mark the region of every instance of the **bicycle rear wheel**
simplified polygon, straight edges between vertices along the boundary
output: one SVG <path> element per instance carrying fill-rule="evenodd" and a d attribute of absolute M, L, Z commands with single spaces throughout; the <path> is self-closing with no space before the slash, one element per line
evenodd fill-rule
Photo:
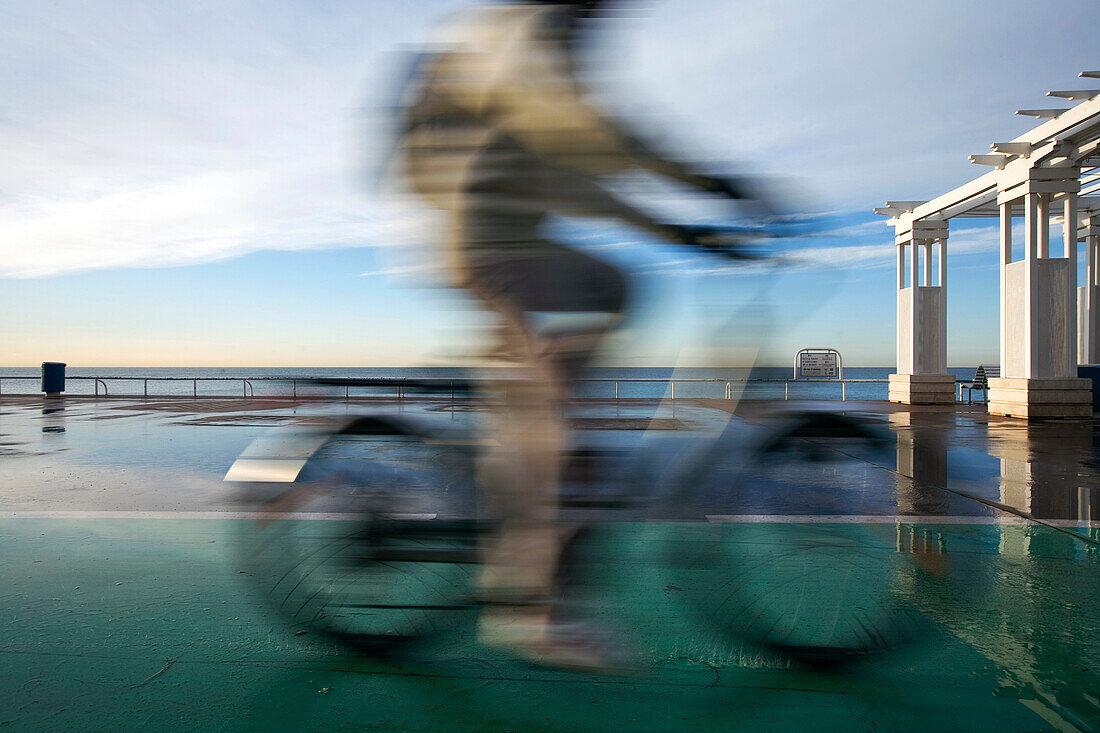
<path fill-rule="evenodd" d="M 892 473 L 881 468 L 894 458 L 888 435 L 838 415 L 803 415 L 783 423 L 755 446 L 742 466 L 717 466 L 709 480 L 736 482 L 738 489 L 729 493 L 736 508 L 727 515 L 712 516 L 709 522 L 685 523 L 672 545 L 675 564 L 683 574 L 687 598 L 704 619 L 733 635 L 815 664 L 831 664 L 896 647 L 916 637 L 928 625 L 897 588 L 899 580 L 914 571 L 910 556 L 898 551 L 896 524 L 873 514 L 885 515 L 896 489 Z"/>

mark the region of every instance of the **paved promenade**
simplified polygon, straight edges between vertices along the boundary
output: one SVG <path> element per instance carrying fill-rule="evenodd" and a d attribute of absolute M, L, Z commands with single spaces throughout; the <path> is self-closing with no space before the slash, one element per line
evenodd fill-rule
<path fill-rule="evenodd" d="M 773 521 L 797 532 L 823 524 L 857 524 L 901 553 L 918 552 L 928 576 L 895 576 L 891 590 L 910 599 L 927 624 L 926 632 L 908 645 L 850 666 L 822 671 L 721 635 L 689 609 L 696 568 L 657 560 L 677 530 L 662 523 L 621 523 L 607 529 L 600 551 L 613 559 L 599 618 L 624 631 L 643 662 L 637 676 L 615 677 L 544 670 L 476 646 L 470 622 L 393 660 L 367 660 L 273 616 L 253 597 L 240 560 L 250 521 L 221 479 L 238 454 L 273 426 L 317 415 L 317 404 L 243 399 L 40 398 L 0 396 L 0 612 L 6 632 L 0 642 L 0 724 L 14 730 L 180 729 L 493 730 L 1099 730 L 1100 722 L 1100 461 L 1096 421 L 1083 419 L 1033 423 L 990 417 L 979 407 L 905 409 L 883 403 L 830 403 L 883 424 L 897 440 L 884 496 L 868 498 L 847 518 L 825 496 L 789 501 Z M 761 514 L 751 497 L 730 497 L 727 511 L 713 513 L 707 530 L 743 539 Z M 728 403 L 717 400 L 681 403 L 667 419 L 685 423 L 727 420 Z M 605 423 L 588 423 L 588 429 L 624 430 L 644 404 L 605 405 Z M 447 409 L 447 405 L 406 402 L 400 410 Z M 738 410 L 746 421 L 762 406 L 745 403 Z M 363 405 L 338 403 L 331 410 L 359 410 Z"/>

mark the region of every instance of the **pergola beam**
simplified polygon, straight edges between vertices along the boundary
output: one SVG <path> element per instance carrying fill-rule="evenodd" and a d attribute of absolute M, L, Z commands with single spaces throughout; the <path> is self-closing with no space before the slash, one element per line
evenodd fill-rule
<path fill-rule="evenodd" d="M 1024 142 L 999 142 L 991 144 L 990 149 L 996 152 L 1028 158 L 1035 147 L 1030 143 Z"/>
<path fill-rule="evenodd" d="M 1015 138 L 1012 142 L 1028 142 L 1034 144 L 1038 144 L 1057 137 L 1069 131 L 1078 125 L 1096 116 L 1100 110 L 1096 98 L 1081 103 L 1070 109 L 1066 113 L 1055 119 L 1050 120 Z"/>
<path fill-rule="evenodd" d="M 922 200 L 916 201 L 886 201 L 886 208 L 896 209 L 904 212 L 913 211 L 918 206 L 926 202 Z"/>
<path fill-rule="evenodd" d="M 992 146 L 1010 156 L 1003 169 L 993 170 L 953 190 L 920 205 L 911 211 L 898 211 L 894 208 L 876 209 L 876 212 L 890 217 L 895 220 L 934 217 L 950 218 L 965 215 L 969 210 L 986 205 L 995 200 L 998 188 L 1004 188 L 1006 179 L 1024 176 L 1033 166 L 1040 165 L 1043 157 L 1056 155 L 1075 139 L 1096 134 L 1096 128 L 1100 126 L 1100 97 L 1095 97 L 1080 103 L 1059 117 L 1043 123 L 1006 143 L 997 143 Z M 1081 155 L 1094 155 L 1092 148 L 1095 141 L 1089 141 L 1080 150 Z M 1017 151 L 1024 151 L 1026 145 L 1030 159 L 1023 158 Z"/>
<path fill-rule="evenodd" d="M 1068 99 L 1074 101 L 1079 101 L 1089 99 L 1100 94 L 1100 90 L 1060 90 L 1058 91 L 1048 91 L 1046 96 Z"/>
<path fill-rule="evenodd" d="M 992 154 L 980 154 L 978 155 L 970 155 L 969 159 L 971 163 L 982 165 L 992 166 L 999 170 L 1003 170 L 1010 156 L 1006 155 Z"/>
<path fill-rule="evenodd" d="M 985 206 L 996 202 L 998 191 L 994 188 L 986 192 L 965 202 L 944 208 L 940 214 L 945 219 L 954 218 L 968 213 L 978 207 Z M 998 216 L 996 208 L 989 214 L 981 214 L 981 216 Z"/>
<path fill-rule="evenodd" d="M 1100 196 L 1078 196 L 1078 210 L 1082 213 L 1100 213 Z"/>
<path fill-rule="evenodd" d="M 1072 108 L 1053 108 L 1049 109 L 1024 109 L 1016 110 L 1015 114 L 1023 116 L 1029 116 L 1039 118 L 1044 118 L 1051 119 L 1056 118 L 1069 111 Z"/>
<path fill-rule="evenodd" d="M 1080 165 L 1091 158 L 1100 148 L 1100 137 L 1077 147 L 1076 164 Z"/>

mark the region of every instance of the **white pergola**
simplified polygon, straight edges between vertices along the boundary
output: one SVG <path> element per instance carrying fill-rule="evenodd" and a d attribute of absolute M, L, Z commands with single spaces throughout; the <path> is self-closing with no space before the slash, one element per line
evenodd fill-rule
<path fill-rule="evenodd" d="M 991 171 L 930 201 L 891 201 L 874 212 L 891 217 L 897 248 L 897 373 L 890 376 L 890 400 L 910 404 L 952 403 L 955 395 L 954 377 L 946 372 L 946 258 L 950 219 L 962 217 L 1000 218 L 1000 379 L 990 379 L 989 412 L 1023 418 L 1091 415 L 1091 380 L 1077 378 L 1077 365 L 1100 362 L 1100 95 L 1100 89 L 1051 91 L 1047 95 L 1077 103 L 1063 108 L 1017 110 L 1017 114 L 1047 120 L 1010 142 L 992 143 L 990 153 L 970 156 L 972 163 L 993 167 Z M 1063 245 L 1057 256 L 1051 256 L 1049 231 L 1052 221 L 1061 223 Z M 1023 246 L 1013 253 L 1012 218 L 1021 216 L 1024 222 Z M 1078 286 L 1077 254 L 1079 241 L 1085 241 L 1086 282 Z M 1100 80 L 1100 71 L 1085 71 L 1079 76 Z M 938 268 L 933 269 L 933 248 L 938 250 Z"/>

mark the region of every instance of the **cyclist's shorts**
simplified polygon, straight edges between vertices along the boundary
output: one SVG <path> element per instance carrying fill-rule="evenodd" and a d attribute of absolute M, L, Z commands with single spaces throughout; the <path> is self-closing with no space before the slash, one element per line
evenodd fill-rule
<path fill-rule="evenodd" d="M 584 312 L 621 314 L 626 307 L 627 283 L 621 272 L 608 264 L 578 251 L 562 247 L 553 247 L 547 254 L 485 261 L 467 266 L 468 287 L 479 297 L 489 302 L 503 302 L 523 313 L 544 312 Z"/>

